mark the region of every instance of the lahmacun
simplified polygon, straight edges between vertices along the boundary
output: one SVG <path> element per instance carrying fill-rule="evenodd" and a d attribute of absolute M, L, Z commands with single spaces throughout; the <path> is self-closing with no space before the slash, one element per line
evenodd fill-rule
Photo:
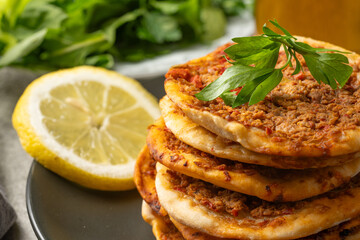
<path fill-rule="evenodd" d="M 152 225 L 153 232 L 157 240 L 179 240 L 183 239 L 190 240 L 226 240 L 223 238 L 209 235 L 197 229 L 190 227 L 179 222 L 173 218 L 169 217 L 167 213 L 163 214 L 158 214 L 144 201 L 142 205 L 142 215 L 145 221 Z M 348 221 L 307 237 L 301 238 L 301 240 L 312 240 L 325 239 L 329 240 L 346 239 L 358 239 L 360 236 L 360 218 L 356 217 Z M 155 172 L 155 175 L 151 174 L 148 179 L 150 182 L 154 182 L 156 173 L 155 165 L 151 163 L 154 161 L 148 156 L 150 156 L 149 152 L 144 152 L 140 155 L 142 160 L 138 162 L 139 169 L 148 169 L 146 170 Z M 159 202 L 156 193 L 156 189 L 154 189 L 155 197 L 148 203 L 151 205 L 155 205 Z M 146 174 L 146 171 L 141 171 L 140 174 Z M 227 240 L 231 240 L 233 239 L 226 238 Z M 235 239 L 241 240 L 238 238 L 232 238 Z M 145 164 L 145 167 L 141 166 Z"/>
<path fill-rule="evenodd" d="M 276 68 L 286 66 L 278 76 L 283 76 L 279 84 L 259 102 L 250 106 L 246 103 L 234 108 L 227 106 L 220 97 L 210 101 L 200 101 L 195 95 L 221 76 L 231 64 L 224 57 L 224 49 L 232 44 L 225 44 L 206 56 L 172 67 L 166 75 L 165 86 L 166 95 L 160 102 L 162 117 L 148 128 L 147 146 L 140 155 L 136 165 L 135 178 L 140 194 L 147 203 L 144 208 L 152 211 L 143 217 L 153 226 L 154 234 L 158 239 L 170 239 L 174 236 L 188 240 L 223 240 L 267 239 L 278 240 L 287 239 L 317 240 L 360 239 L 360 176 L 359 172 L 360 166 L 360 57 L 354 53 L 321 54 L 313 51 L 312 59 L 328 56 L 343 59 L 328 66 L 347 69 L 343 78 L 344 86 L 335 90 L 325 83 L 317 83 L 307 66 L 313 70 L 314 62 L 306 64 L 303 55 L 296 53 L 302 69 L 300 73 L 293 75 L 295 64 L 288 65 L 285 51 L 280 48 Z M 325 48 L 324 53 L 334 50 L 347 51 L 336 46 L 307 38 L 297 37 L 297 41 L 307 43 L 316 48 Z M 242 88 L 232 90 L 234 96 L 242 92 Z M 341 54 L 346 54 L 349 60 L 349 66 L 343 66 L 348 63 Z M 237 49 L 247 49 L 245 45 Z M 350 73 L 349 81 L 344 82 Z M 204 100 L 209 98 L 202 94 Z"/>
<path fill-rule="evenodd" d="M 173 170 L 214 184 L 231 190 L 249 195 L 256 196 L 264 200 L 281 202 L 296 201 L 321 194 L 337 187 L 347 182 L 360 171 L 360 160 L 358 159 L 338 166 L 315 169 L 296 170 L 278 169 L 275 168 L 243 163 L 215 157 L 213 155 L 205 153 L 186 144 L 177 139 L 172 132 L 167 129 L 162 118 L 160 118 L 149 128 L 149 132 L 147 138 L 147 143 L 152 156 L 157 161 L 163 164 Z"/>
<path fill-rule="evenodd" d="M 360 152 L 358 152 L 332 157 L 328 156 L 314 157 L 303 157 L 299 156 L 295 157 L 288 156 L 268 155 L 254 152 L 247 149 L 237 142 L 226 139 L 215 134 L 188 118 L 181 109 L 174 104 L 167 96 L 166 96 L 159 101 L 162 116 L 168 129 L 180 140 L 197 149 L 218 157 L 250 164 L 254 164 L 284 169 L 295 169 L 320 168 L 340 165 L 360 158 Z"/>
<path fill-rule="evenodd" d="M 360 148 L 360 79 L 359 68 L 360 56 L 354 53 L 347 54 L 350 65 L 354 70 L 346 85 L 341 89 L 333 90 L 329 85 L 317 83 L 310 73 L 303 59 L 299 56 L 302 67 L 303 73 L 292 76 L 293 68 L 288 66 L 283 72 L 284 76 L 280 84 L 267 95 L 264 100 L 251 106 L 244 104 L 235 108 L 225 105 L 224 101 L 220 98 L 210 101 L 201 101 L 196 98 L 195 94 L 219 77 L 230 64 L 223 59 L 223 50 L 229 45 L 224 45 L 208 55 L 171 68 L 166 75 L 165 88 L 168 97 L 193 121 L 222 137 L 238 142 L 247 149 L 264 154 L 286 156 L 304 156 L 308 157 L 335 156 L 358 152 Z M 347 51 L 331 44 L 307 38 L 298 37 L 298 41 L 302 41 L 314 47 L 337 49 L 343 51 Z M 278 66 L 282 66 L 287 57 L 283 50 L 279 53 Z"/>
<path fill-rule="evenodd" d="M 225 238 L 266 239 L 295 239 L 311 235 L 356 217 L 360 215 L 360 206 L 358 202 L 360 195 L 360 176 L 355 177 L 352 182 L 339 189 L 306 200 L 286 203 L 271 203 L 246 195 L 220 188 L 209 183 L 180 174 L 169 169 L 157 162 L 156 189 L 160 203 L 171 217 L 177 221 L 192 228 L 201 230 L 210 235 Z"/>

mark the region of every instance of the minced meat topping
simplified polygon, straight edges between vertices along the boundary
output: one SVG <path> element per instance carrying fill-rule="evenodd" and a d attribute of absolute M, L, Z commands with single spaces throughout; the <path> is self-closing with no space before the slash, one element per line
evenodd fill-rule
<path fill-rule="evenodd" d="M 304 71 L 292 76 L 294 68 L 288 67 L 283 70 L 284 80 L 262 101 L 251 106 L 244 104 L 236 108 L 227 107 L 221 98 L 210 101 L 201 101 L 195 98 L 190 107 L 204 111 L 208 111 L 230 121 L 236 121 L 247 127 L 254 127 L 262 129 L 268 134 L 272 141 L 280 142 L 288 139 L 294 142 L 296 146 L 307 145 L 322 148 L 325 140 L 332 139 L 336 141 L 339 132 L 346 130 L 353 129 L 360 126 L 360 74 L 359 70 L 360 60 L 351 65 L 354 70 L 346 85 L 341 89 L 334 90 L 328 85 L 322 83 L 318 84 L 311 74 L 302 56 L 298 56 Z M 192 62 L 172 68 L 166 75 L 167 79 L 175 79 L 180 83 L 182 92 L 193 96 L 210 83 L 218 78 L 230 64 L 223 58 L 225 46 L 215 51 L 210 57 L 198 62 Z M 280 51 L 277 67 L 282 66 L 286 60 L 284 52 Z"/>
<path fill-rule="evenodd" d="M 167 170 L 167 176 L 169 176 L 169 180 L 172 184 L 174 189 L 192 197 L 200 203 L 213 211 L 223 213 L 227 213 L 236 217 L 242 211 L 250 213 L 253 218 L 271 217 L 285 215 L 293 213 L 294 209 L 297 208 L 298 203 L 281 204 L 273 203 L 269 203 L 258 198 L 221 188 L 209 183 L 193 178 L 187 176 L 171 170 Z"/>

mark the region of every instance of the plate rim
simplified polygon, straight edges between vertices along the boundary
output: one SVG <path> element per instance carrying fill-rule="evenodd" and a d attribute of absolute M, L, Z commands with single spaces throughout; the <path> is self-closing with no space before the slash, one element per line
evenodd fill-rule
<path fill-rule="evenodd" d="M 33 172 L 34 166 L 39 163 L 35 162 L 37 161 L 33 159 L 27 178 L 26 187 L 26 191 L 25 195 L 26 197 L 26 207 L 28 216 L 33 230 L 38 239 L 44 240 L 46 239 L 42 233 L 42 232 L 40 229 L 39 224 L 36 219 L 32 208 L 32 197 L 31 188 L 30 184 L 32 181 L 31 177 Z"/>

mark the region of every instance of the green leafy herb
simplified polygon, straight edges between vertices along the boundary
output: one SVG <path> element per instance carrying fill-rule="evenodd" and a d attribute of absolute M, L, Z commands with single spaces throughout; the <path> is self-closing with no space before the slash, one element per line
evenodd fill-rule
<path fill-rule="evenodd" d="M 196 96 L 199 100 L 209 101 L 219 97 L 223 99 L 225 104 L 236 107 L 246 103 L 250 105 L 256 104 L 265 98 L 265 96 L 279 84 L 283 77 L 282 70 L 288 66 L 292 66 L 292 59 L 295 60 L 296 65 L 292 75 L 298 74 L 301 70 L 301 64 L 295 53 L 301 54 L 305 61 L 310 72 L 319 84 L 322 82 L 329 85 L 334 89 L 340 88 L 344 86 L 349 78 L 353 70 L 351 66 L 347 65 L 349 59 L 343 55 L 347 53 L 336 50 L 319 48 L 314 48 L 307 44 L 302 42 L 297 42 L 295 38 L 275 20 L 270 22 L 277 28 L 285 34 L 280 35 L 264 25 L 263 30 L 264 34 L 260 36 L 236 38 L 232 39 L 236 44 L 231 46 L 224 51 L 231 59 L 232 66 L 228 68 L 220 77 L 200 91 Z M 275 67 L 279 56 L 279 52 L 281 46 L 283 47 L 287 57 L 287 61 L 284 65 L 277 69 Z"/>
<path fill-rule="evenodd" d="M 44 69 L 48 70 L 86 64 L 112 68 L 115 59 L 119 61 L 138 61 L 198 42 L 209 42 L 221 36 L 224 32 L 226 24 L 226 17 L 240 14 L 245 7 L 244 0 L 228 0 L 224 1 L 216 0 L 118 0 L 0 0 L 0 67 L 10 65 Z"/>
<path fill-rule="evenodd" d="M 0 60 L 0 66 L 3 65 L 7 65 L 19 58 L 26 55 L 27 54 L 40 45 L 44 38 L 46 33 L 46 28 L 35 33 L 23 40 L 19 42 L 10 49 L 4 54 Z"/>

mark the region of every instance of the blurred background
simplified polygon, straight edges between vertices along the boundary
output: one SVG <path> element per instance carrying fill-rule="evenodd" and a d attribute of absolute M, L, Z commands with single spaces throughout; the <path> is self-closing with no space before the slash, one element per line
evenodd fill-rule
<path fill-rule="evenodd" d="M 226 33 L 227 22 L 230 17 L 243 15 L 247 11 L 253 7 L 253 1 L 237 0 L 184 0 L 180 1 L 168 0 L 63 0 L 0 0 L 0 66 L 11 65 L 29 67 L 33 69 L 53 69 L 69 67 L 85 64 L 110 68 L 114 66 L 114 61 L 126 61 L 135 62 L 163 54 L 198 43 L 208 44 Z"/>
<path fill-rule="evenodd" d="M 240 26 L 240 29 L 235 29 L 225 41 L 229 41 L 231 37 L 255 34 L 255 30 L 250 31 L 247 27 L 253 23 L 251 16 L 255 16 L 257 33 L 262 33 L 261 26 L 270 19 L 277 19 L 279 23 L 294 35 L 301 35 L 333 43 L 354 51 L 359 51 L 357 40 L 360 34 L 358 11 L 360 7 L 360 1 L 354 0 L 295 0 L 184 0 L 178 1 L 170 0 L 20 0 L 0 0 L 0 67 L 11 65 L 46 71 L 80 65 L 90 65 L 113 68 L 116 62 L 136 62 L 162 55 L 197 44 L 207 45 L 227 34 L 229 23 Z M 217 42 L 218 46 L 224 42 Z"/>
<path fill-rule="evenodd" d="M 288 30 L 291 34 L 304 36 L 332 43 L 353 51 L 360 52 L 359 37 L 360 39 L 360 19 L 359 15 L 360 5 L 360 1 L 354 0 L 295 0 L 297 1 L 289 0 L 256 0 L 254 13 L 256 19 L 257 31 L 261 32 L 262 25 L 270 19 L 276 18 L 281 25 Z"/>

